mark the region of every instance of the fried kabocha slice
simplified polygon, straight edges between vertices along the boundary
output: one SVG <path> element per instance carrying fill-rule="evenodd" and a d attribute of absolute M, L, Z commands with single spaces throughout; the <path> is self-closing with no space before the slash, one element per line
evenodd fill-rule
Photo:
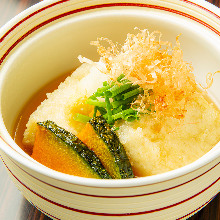
<path fill-rule="evenodd" d="M 35 160 L 48 167 L 57 171 L 77 176 L 92 178 L 112 179 L 111 177 L 103 166 L 101 162 L 92 150 L 91 150 L 81 141 L 73 134 L 58 126 L 52 121 L 46 121 L 37 123 L 37 129 L 35 141 L 32 156 Z"/>
<path fill-rule="evenodd" d="M 133 178 L 134 176 L 131 165 L 128 158 L 124 148 L 115 132 L 114 132 L 106 121 L 102 116 L 98 116 L 93 118 L 88 122 L 84 128 L 77 136 L 81 140 L 98 156 L 102 163 L 113 179 L 118 179 Z"/>

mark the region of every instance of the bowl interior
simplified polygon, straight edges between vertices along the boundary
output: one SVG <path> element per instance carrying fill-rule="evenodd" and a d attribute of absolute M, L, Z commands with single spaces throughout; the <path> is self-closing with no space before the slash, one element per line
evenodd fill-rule
<path fill-rule="evenodd" d="M 17 117 L 23 106 L 31 97 L 35 93 L 43 86 L 52 80 L 64 73 L 70 72 L 80 65 L 77 56 L 82 55 L 95 61 L 99 60 L 95 47 L 90 45 L 90 41 L 96 40 L 99 37 L 107 37 L 122 44 L 126 38 L 127 33 L 137 33 L 139 30 L 134 30 L 135 26 L 141 29 L 147 29 L 151 32 L 157 30 L 162 33 L 162 40 L 167 40 L 175 44 L 176 38 L 181 33 L 179 40 L 183 49 L 184 59 L 193 64 L 195 74 L 198 81 L 204 82 L 207 73 L 219 70 L 220 56 L 220 39 L 212 32 L 200 24 L 181 16 L 162 11 L 142 9 L 113 9 L 115 10 L 106 9 L 102 11 L 95 11 L 65 19 L 60 22 L 41 28 L 39 32 L 33 33 L 29 39 L 23 41 L 7 61 L 1 71 L 1 107 L 3 119 L 7 130 L 11 134 Z M 220 77 L 216 76 L 211 92 L 219 101 L 220 88 L 217 86 L 220 81 Z"/>

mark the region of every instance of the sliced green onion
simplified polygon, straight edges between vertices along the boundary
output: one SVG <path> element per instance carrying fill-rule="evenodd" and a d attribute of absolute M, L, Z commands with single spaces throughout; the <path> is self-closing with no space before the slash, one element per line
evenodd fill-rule
<path fill-rule="evenodd" d="M 97 106 L 95 106 L 94 109 L 93 118 L 96 117 L 97 111 Z"/>
<path fill-rule="evenodd" d="M 116 114 L 122 111 L 123 111 L 123 110 L 122 106 L 119 106 L 119 107 L 112 110 L 112 114 Z"/>
<path fill-rule="evenodd" d="M 102 115 L 107 122 L 108 118 L 108 114 L 107 113 Z"/>
<path fill-rule="evenodd" d="M 131 122 L 138 119 L 138 118 L 132 115 L 128 116 L 125 118 L 126 121 Z"/>
<path fill-rule="evenodd" d="M 128 92 L 135 89 L 139 88 L 141 87 L 137 84 L 136 84 L 134 85 L 133 85 L 127 90 L 124 92 Z"/>
<path fill-rule="evenodd" d="M 126 99 L 139 94 L 143 92 L 143 89 L 142 88 L 139 88 L 132 90 L 122 95 L 124 100 L 125 99 Z"/>
<path fill-rule="evenodd" d="M 126 76 L 123 74 L 121 74 L 117 79 L 118 82 L 122 82 L 120 81 Z"/>
<path fill-rule="evenodd" d="M 86 103 L 92 105 L 94 105 L 100 107 L 106 107 L 106 103 L 98 100 L 90 99 L 91 98 L 87 99 Z"/>
<path fill-rule="evenodd" d="M 104 96 L 104 92 L 111 88 L 111 86 L 110 85 L 106 85 L 106 86 L 96 89 L 98 90 L 93 94 L 97 97 Z"/>
<path fill-rule="evenodd" d="M 127 99 L 123 100 L 115 101 L 111 103 L 113 108 L 117 108 L 121 105 L 126 105 L 131 103 L 137 96 L 132 96 L 134 97 L 130 97 Z"/>
<path fill-rule="evenodd" d="M 108 84 L 107 80 L 106 82 L 105 80 L 103 83 L 103 86 L 107 86 Z"/>
<path fill-rule="evenodd" d="M 93 95 L 89 97 L 89 99 L 96 100 L 98 100 L 95 95 L 94 93 Z"/>
<path fill-rule="evenodd" d="M 100 107 L 96 106 L 98 111 L 99 111 L 101 115 L 105 115 L 107 112 L 105 108 L 104 107 Z"/>
<path fill-rule="evenodd" d="M 127 109 L 123 111 L 124 115 L 133 114 L 137 113 L 136 112 L 134 109 L 130 108 L 128 109 Z"/>
<path fill-rule="evenodd" d="M 112 118 L 115 120 L 124 118 L 123 117 L 123 112 L 119 112 L 113 115 L 112 114 Z"/>
<path fill-rule="evenodd" d="M 92 118 L 88 116 L 82 114 L 76 113 L 73 118 L 75 121 L 86 123 Z"/>
<path fill-rule="evenodd" d="M 131 108 L 124 110 L 117 113 L 113 115 L 112 114 L 112 118 L 115 120 L 120 119 L 126 119 L 132 115 L 133 117 L 136 113 L 137 112 L 133 109 Z"/>
<path fill-rule="evenodd" d="M 108 118 L 107 122 L 110 124 L 114 123 L 113 122 L 112 116 L 111 105 L 110 101 L 108 96 L 106 94 L 105 99 L 106 107 Z"/>
<path fill-rule="evenodd" d="M 111 97 L 113 97 L 123 92 L 131 87 L 133 85 L 130 83 L 126 84 L 125 84 L 118 86 L 120 85 L 115 85 L 108 90 L 110 93 L 111 91 Z"/>
<path fill-rule="evenodd" d="M 97 89 L 97 91 L 87 100 L 87 104 L 93 105 L 95 106 L 94 111 L 93 117 L 96 117 L 98 110 L 102 116 L 106 119 L 108 123 L 112 126 L 116 120 L 125 119 L 123 120 L 132 121 L 139 118 L 138 116 L 139 114 L 137 110 L 131 108 L 131 104 L 143 90 L 139 85 L 135 85 L 131 83 L 128 79 L 125 79 L 125 75 L 121 74 L 117 79 L 117 83 L 113 81 L 108 82 L 108 81 L 103 82 L 103 87 Z M 101 100 L 102 97 L 105 101 Z"/>
<path fill-rule="evenodd" d="M 111 128 L 115 131 L 119 130 L 119 127 L 112 126 L 114 127 Z"/>
<path fill-rule="evenodd" d="M 115 101 L 123 100 L 122 99 L 122 94 L 119 94 L 113 97 L 111 98 Z"/>
<path fill-rule="evenodd" d="M 121 79 L 121 83 L 126 84 L 126 83 L 130 83 L 131 82 L 127 79 L 123 79 L 122 81 Z"/>

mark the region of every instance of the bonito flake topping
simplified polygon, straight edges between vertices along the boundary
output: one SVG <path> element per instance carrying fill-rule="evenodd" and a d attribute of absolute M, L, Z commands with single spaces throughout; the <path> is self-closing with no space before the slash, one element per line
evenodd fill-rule
<path fill-rule="evenodd" d="M 115 44 L 110 40 L 106 38 L 100 38 L 96 41 L 91 42 L 91 44 L 97 46 L 97 51 L 101 57 L 99 63 L 104 64 L 105 68 L 105 73 L 109 75 L 114 80 L 123 73 L 132 83 L 140 85 L 144 90 L 144 94 L 139 96 L 139 98 L 133 103 L 133 107 L 138 109 L 140 112 L 152 114 L 156 117 L 165 116 L 179 118 L 183 118 L 186 111 L 185 106 L 197 90 L 197 87 L 191 64 L 190 64 L 183 60 L 183 54 L 177 36 L 174 48 L 170 42 L 165 42 L 161 40 L 162 34 L 158 31 L 150 33 L 146 30 L 140 30 L 136 35 L 132 34 L 128 34 L 125 43 L 119 48 L 117 43 Z M 110 46 L 106 48 L 100 43 L 105 40 Z"/>

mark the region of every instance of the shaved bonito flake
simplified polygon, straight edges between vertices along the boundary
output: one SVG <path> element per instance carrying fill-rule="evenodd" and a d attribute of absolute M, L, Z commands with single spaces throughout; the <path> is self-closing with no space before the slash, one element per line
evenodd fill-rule
<path fill-rule="evenodd" d="M 179 36 L 176 37 L 176 43 L 174 46 L 169 42 L 161 40 L 162 35 L 158 30 L 151 33 L 146 29 L 137 31 L 140 31 L 136 34 L 128 34 L 124 44 L 119 48 L 117 43 L 115 44 L 110 40 L 106 38 L 100 38 L 96 41 L 91 42 L 91 44 L 97 46 L 97 51 L 101 57 L 99 62 L 105 65 L 107 74 L 114 80 L 123 73 L 132 83 L 137 84 L 144 89 L 144 94 L 139 96 L 139 98 L 132 104 L 142 112 L 149 112 L 149 105 L 151 109 L 150 113 L 156 117 L 165 116 L 179 118 L 183 118 L 186 111 L 185 107 L 187 103 L 198 89 L 193 72 L 193 68 L 190 64 L 183 60 L 183 53 L 180 47 Z M 101 44 L 105 40 L 109 45 L 109 47 L 105 47 Z M 151 94 L 148 93 L 150 89 Z"/>
<path fill-rule="evenodd" d="M 200 84 L 201 87 L 206 90 L 207 89 L 209 89 L 213 83 L 214 77 L 214 76 L 216 73 L 220 73 L 220 71 L 216 71 L 215 73 L 208 73 L 206 76 L 206 86 L 204 86 Z"/>

